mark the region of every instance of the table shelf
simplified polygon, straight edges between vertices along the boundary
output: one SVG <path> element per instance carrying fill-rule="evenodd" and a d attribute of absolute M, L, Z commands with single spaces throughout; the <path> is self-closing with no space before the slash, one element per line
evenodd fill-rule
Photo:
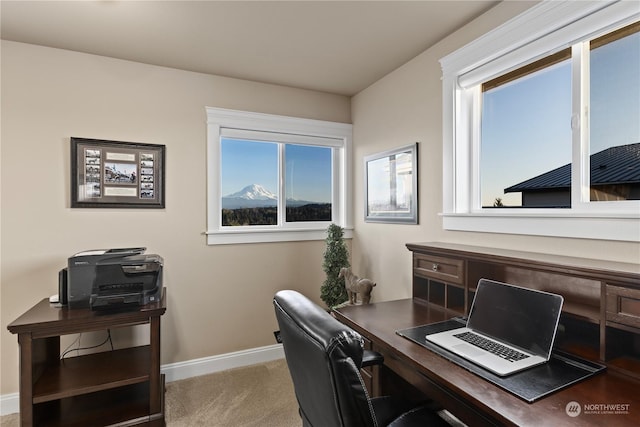
<path fill-rule="evenodd" d="M 34 385 L 33 400 L 34 404 L 115 388 L 148 381 L 150 373 L 149 361 L 150 357 L 150 346 L 142 346 L 61 359 L 58 363 L 48 367 Z"/>
<path fill-rule="evenodd" d="M 164 413 L 149 414 L 149 381 L 123 387 L 106 390 L 99 392 L 78 395 L 57 400 L 53 400 L 34 406 L 34 425 L 45 427 L 85 427 L 89 425 L 97 425 L 95 420 L 99 419 L 99 425 L 117 425 L 124 422 L 128 425 L 145 425 L 154 419 L 159 420 L 164 418 Z M 164 390 L 164 374 L 160 386 Z M 109 407 L 110 411 L 105 411 L 104 407 Z"/>

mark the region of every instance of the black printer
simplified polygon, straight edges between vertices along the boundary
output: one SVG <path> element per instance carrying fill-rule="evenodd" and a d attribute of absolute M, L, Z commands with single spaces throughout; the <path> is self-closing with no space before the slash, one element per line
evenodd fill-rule
<path fill-rule="evenodd" d="M 67 303 L 69 308 L 90 308 L 94 310 L 135 308 L 160 300 L 162 289 L 162 279 L 163 259 L 159 255 L 151 254 L 144 254 L 146 247 L 126 248 L 84 251 L 71 256 L 68 260 L 67 271 L 60 274 L 60 303 Z"/>

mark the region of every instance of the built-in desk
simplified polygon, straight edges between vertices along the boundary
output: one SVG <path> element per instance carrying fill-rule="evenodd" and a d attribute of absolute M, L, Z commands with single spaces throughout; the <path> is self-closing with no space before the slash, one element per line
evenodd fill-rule
<path fill-rule="evenodd" d="M 470 426 L 481 425 L 582 425 L 640 426 L 640 318 L 640 265 L 574 258 L 447 244 L 427 243 L 406 245 L 413 253 L 413 298 L 360 306 L 349 306 L 335 310 L 336 317 L 359 332 L 371 342 L 371 347 L 385 356 L 384 368 L 379 370 L 379 378 L 372 379 L 382 394 L 391 393 L 398 383 L 392 378 L 399 378 L 437 401 Z M 559 349 L 608 366 L 606 371 L 534 402 L 529 403 L 490 383 L 463 368 L 399 335 L 394 331 L 440 321 L 468 313 L 477 282 L 482 277 L 562 294 L 565 299 L 557 345 Z"/>

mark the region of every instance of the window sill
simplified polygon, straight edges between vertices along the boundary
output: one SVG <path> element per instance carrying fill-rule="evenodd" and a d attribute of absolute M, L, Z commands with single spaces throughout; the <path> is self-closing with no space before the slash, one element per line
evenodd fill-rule
<path fill-rule="evenodd" d="M 481 213 L 442 213 L 444 230 L 530 235 L 621 241 L 640 242 L 640 222 L 637 215 L 597 216 L 589 216 L 572 213 L 536 213 L 536 215 L 525 213 Z"/>
<path fill-rule="evenodd" d="M 212 231 L 206 232 L 208 245 L 242 244 L 261 243 L 307 241 L 326 240 L 327 236 L 327 231 L 325 227 L 321 229 L 259 230 L 238 230 Z M 351 239 L 353 234 L 353 230 L 344 228 L 344 239 Z"/>

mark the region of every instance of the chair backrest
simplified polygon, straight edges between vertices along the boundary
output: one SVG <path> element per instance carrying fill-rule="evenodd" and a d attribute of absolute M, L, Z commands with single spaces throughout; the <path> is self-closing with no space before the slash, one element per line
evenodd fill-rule
<path fill-rule="evenodd" d="M 361 365 L 363 352 L 363 341 L 360 335 L 334 318 L 326 311 L 296 291 L 278 291 L 273 301 L 289 370 L 293 381 L 295 392 L 305 426 L 322 427 L 370 427 L 375 425 L 373 411 L 359 371 Z"/>

